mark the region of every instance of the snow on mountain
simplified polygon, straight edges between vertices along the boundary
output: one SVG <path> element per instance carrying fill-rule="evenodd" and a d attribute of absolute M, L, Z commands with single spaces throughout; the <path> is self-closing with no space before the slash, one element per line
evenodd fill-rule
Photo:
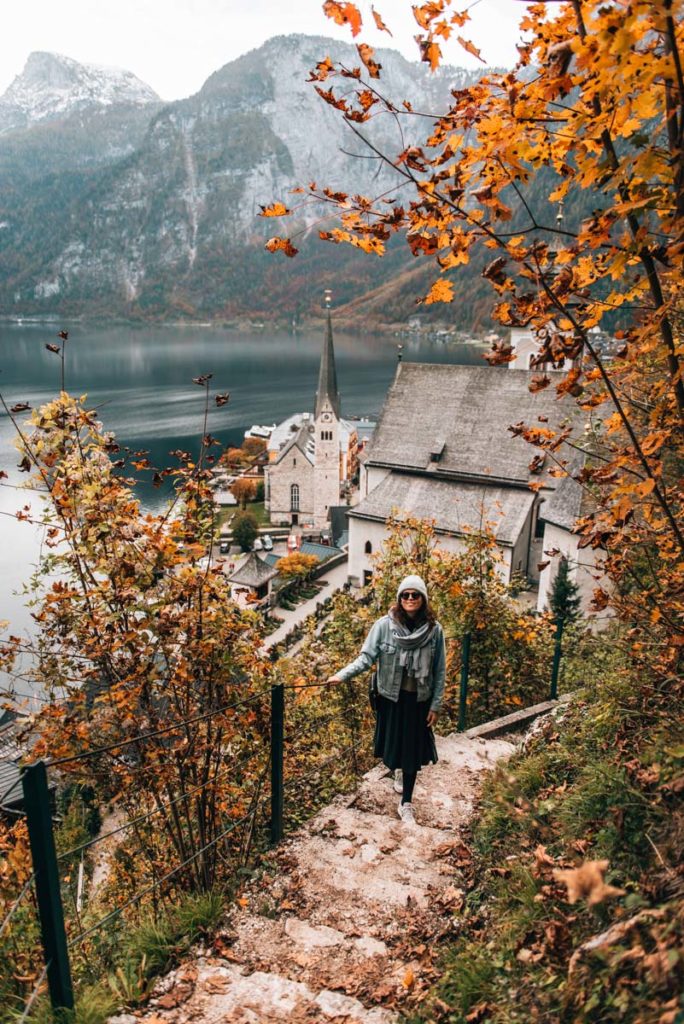
<path fill-rule="evenodd" d="M 0 133 L 30 127 L 36 123 L 62 118 L 76 112 L 109 107 L 116 104 L 139 106 L 160 101 L 158 95 L 147 85 L 130 72 L 122 69 L 80 63 L 70 58 L 53 53 L 36 51 L 30 54 L 23 70 L 0 98 Z"/>
<path fill-rule="evenodd" d="M 229 316 L 252 309 L 263 310 L 264 296 L 288 314 L 297 310 L 315 281 L 328 282 L 349 254 L 318 242 L 319 208 L 305 205 L 286 226 L 259 218 L 259 207 L 277 199 L 287 202 L 292 188 L 314 180 L 335 189 L 372 196 L 385 195 L 408 201 L 412 195 L 391 161 L 380 160 L 307 82 L 310 69 L 327 54 L 353 68 L 360 61 L 355 46 L 321 37 L 279 36 L 217 70 L 194 96 L 163 105 L 132 76 L 127 79 L 129 107 L 120 105 L 125 90 L 115 86 L 110 74 L 37 53 L 0 103 L 0 133 L 9 92 L 16 111 L 21 103 L 32 128 L 6 137 L 0 151 L 0 182 L 12 182 L 0 257 L 0 310 L 39 312 L 48 308 L 167 315 Z M 479 79 L 481 73 L 446 67 L 435 73 L 384 48 L 375 52 L 383 68 L 382 89 L 395 98 L 407 98 L 422 115 L 437 115 L 448 107 L 451 92 Z M 394 116 L 381 115 L 361 126 L 361 133 L 382 153 L 393 155 L 420 138 L 430 120 L 406 117 L 400 133 Z M 264 253 L 265 238 L 280 231 L 307 232 L 319 248 L 303 272 L 304 255 L 290 267 Z M 393 273 L 389 259 L 357 274 L 361 290 Z M 37 237 L 41 244 L 27 271 L 27 252 L 33 253 Z M 130 106 L 142 87 L 145 106 Z M 62 155 L 58 166 L 48 164 L 57 150 Z M 78 103 L 92 105 L 80 115 Z M 348 279 L 349 299 L 356 285 Z"/>

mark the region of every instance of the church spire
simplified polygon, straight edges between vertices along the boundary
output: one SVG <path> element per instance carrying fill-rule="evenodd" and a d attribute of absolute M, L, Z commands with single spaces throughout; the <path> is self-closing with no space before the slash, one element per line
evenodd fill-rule
<path fill-rule="evenodd" d="M 317 419 L 327 399 L 338 420 L 340 417 L 340 399 L 337 384 L 330 306 L 331 296 L 330 290 L 326 290 L 325 299 L 327 310 L 327 322 L 319 375 L 318 387 L 316 395 L 314 415 Z"/>

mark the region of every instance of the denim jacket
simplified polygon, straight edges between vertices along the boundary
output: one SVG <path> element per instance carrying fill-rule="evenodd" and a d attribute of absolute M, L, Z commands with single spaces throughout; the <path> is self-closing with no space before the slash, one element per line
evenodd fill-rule
<path fill-rule="evenodd" d="M 402 668 L 399 662 L 399 649 L 393 636 L 393 622 L 388 614 L 375 622 L 364 643 L 359 657 L 337 672 L 336 676 L 342 680 L 350 679 L 376 664 L 377 670 L 378 691 L 384 697 L 394 702 L 398 701 L 402 678 Z M 430 710 L 438 712 L 441 706 L 444 691 L 445 675 L 445 643 L 442 627 L 437 623 L 430 641 L 433 651 L 430 677 L 418 684 L 417 701 L 430 700 Z"/>

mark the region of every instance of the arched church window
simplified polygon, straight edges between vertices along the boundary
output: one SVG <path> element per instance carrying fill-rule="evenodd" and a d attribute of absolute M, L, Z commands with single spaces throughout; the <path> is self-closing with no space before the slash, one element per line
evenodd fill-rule
<path fill-rule="evenodd" d="M 291 485 L 290 491 L 291 493 L 291 511 L 299 511 L 300 493 L 299 489 L 299 485 L 295 483 Z"/>
<path fill-rule="evenodd" d="M 370 540 L 365 543 L 364 550 L 365 554 L 371 554 L 372 552 L 372 544 Z"/>

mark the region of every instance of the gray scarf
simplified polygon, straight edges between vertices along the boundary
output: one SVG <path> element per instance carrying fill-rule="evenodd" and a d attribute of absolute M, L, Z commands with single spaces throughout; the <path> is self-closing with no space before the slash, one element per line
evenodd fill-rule
<path fill-rule="evenodd" d="M 392 635 L 399 649 L 399 663 L 409 677 L 415 678 L 418 682 L 425 681 L 430 675 L 432 659 L 432 651 L 430 642 L 436 627 L 430 625 L 428 621 L 424 621 L 412 631 L 391 617 L 393 626 Z"/>

